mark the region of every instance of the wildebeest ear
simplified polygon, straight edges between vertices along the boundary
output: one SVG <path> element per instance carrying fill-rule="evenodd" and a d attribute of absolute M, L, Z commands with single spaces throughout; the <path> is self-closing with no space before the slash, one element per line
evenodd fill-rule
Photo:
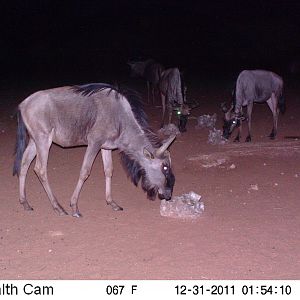
<path fill-rule="evenodd" d="M 144 156 L 148 159 L 150 160 L 155 158 L 154 157 L 154 156 L 148 149 L 144 148 L 143 151 Z"/>
<path fill-rule="evenodd" d="M 243 115 L 238 118 L 241 122 L 242 121 L 247 120 L 245 119 L 247 118 Z"/>

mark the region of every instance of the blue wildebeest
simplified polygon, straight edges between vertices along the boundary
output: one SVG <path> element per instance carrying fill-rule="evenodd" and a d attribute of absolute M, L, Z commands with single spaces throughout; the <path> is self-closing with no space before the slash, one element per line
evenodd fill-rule
<path fill-rule="evenodd" d="M 154 103 L 155 95 L 158 91 L 158 85 L 161 75 L 161 74 L 164 69 L 164 67 L 160 64 L 152 59 L 145 60 L 147 61 L 127 62 L 130 67 L 132 76 L 138 76 L 145 79 L 147 82 L 147 96 L 148 104 L 150 101 L 150 91 L 151 89 L 152 99 L 152 103 Z"/>
<path fill-rule="evenodd" d="M 123 165 L 133 183 L 137 186 L 140 180 L 142 189 L 146 192 L 149 199 L 155 199 L 156 195 L 161 199 L 171 199 L 175 178 L 172 172 L 170 155 L 167 149 L 175 138 L 173 135 L 162 144 L 149 127 L 146 116 L 138 100 L 138 95 L 133 91 L 117 88 L 107 84 L 98 83 L 75 86 L 68 86 L 36 92 L 23 101 L 19 106 L 18 115 L 18 123 L 16 149 L 16 155 L 13 173 L 19 175 L 19 184 L 20 202 L 26 210 L 33 210 L 26 199 L 25 186 L 26 175 L 31 162 L 36 157 L 34 170 L 41 182 L 55 211 L 62 215 L 67 214 L 58 202 L 50 187 L 47 174 L 47 165 L 49 150 L 52 142 L 64 147 L 87 145 L 78 181 L 70 202 L 73 216 L 81 217 L 78 207 L 78 197 L 84 182 L 89 176 L 93 162 L 100 149 L 102 157 L 106 182 L 106 201 L 115 210 L 123 210 L 112 198 L 111 183 L 113 169 L 112 160 L 112 149 L 119 149 Z"/>
<path fill-rule="evenodd" d="M 223 113 L 225 113 L 223 131 L 223 135 L 227 140 L 235 128 L 239 128 L 238 134 L 234 140 L 239 142 L 242 129 L 242 121 L 246 119 L 242 113 L 242 107 L 246 105 L 247 109 L 248 137 L 247 135 L 245 142 L 251 142 L 251 115 L 254 103 L 262 103 L 266 102 L 271 110 L 273 115 L 273 128 L 271 134 L 268 136 L 272 139 L 275 139 L 277 132 L 278 115 L 280 110 L 283 114 L 285 110 L 285 104 L 283 96 L 283 81 L 281 77 L 273 72 L 262 70 L 244 70 L 239 75 L 237 79 L 235 88 L 233 92 L 233 99 L 231 107 L 228 110 L 224 104 L 222 104 Z"/>
<path fill-rule="evenodd" d="M 166 110 L 168 111 L 168 124 L 170 124 L 172 119 L 172 111 L 175 110 L 181 115 L 181 119 L 179 121 L 179 127 L 180 131 L 186 131 L 185 127 L 187 121 L 186 117 L 190 114 L 190 108 L 185 102 L 185 96 L 184 98 L 185 91 L 182 90 L 181 76 L 178 68 L 171 68 L 163 71 L 161 77 L 159 84 L 159 90 L 161 95 L 162 107 L 162 118 L 161 127 L 165 126 L 164 125 Z"/>

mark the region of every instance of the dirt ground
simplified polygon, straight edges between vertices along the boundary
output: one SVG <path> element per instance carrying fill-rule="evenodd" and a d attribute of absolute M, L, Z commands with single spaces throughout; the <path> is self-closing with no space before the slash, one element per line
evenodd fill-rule
<path fill-rule="evenodd" d="M 83 218 L 61 217 L 54 213 L 43 189 L 34 173 L 32 164 L 27 177 L 27 193 L 29 202 L 35 209 L 31 212 L 24 211 L 18 201 L 18 181 L 12 174 L 13 154 L 15 141 L 16 121 L 12 114 L 17 104 L 37 88 L 0 90 L 0 279 L 300 279 L 300 140 L 285 139 L 284 136 L 300 136 L 300 90 L 293 87 L 286 87 L 287 112 L 279 117 L 279 132 L 276 141 L 270 141 L 266 136 L 271 132 L 272 117 L 267 105 L 255 105 L 253 115 L 253 143 L 231 143 L 224 145 L 208 145 L 208 129 L 196 129 L 196 118 L 189 120 L 187 132 L 177 137 L 171 148 L 172 163 L 176 179 L 174 196 L 193 191 L 201 195 L 205 206 L 205 212 L 195 221 L 168 218 L 160 216 L 160 200 L 149 201 L 141 189 L 134 186 L 127 178 L 121 166 L 117 151 L 113 155 L 115 168 L 112 187 L 115 200 L 125 209 L 121 212 L 116 212 L 106 205 L 104 197 L 104 180 L 101 157 L 97 157 L 90 177 L 86 182 L 81 193 L 79 205 Z M 61 204 L 70 212 L 69 201 L 77 180 L 85 148 L 65 149 L 52 145 L 48 166 L 50 183 Z M 221 86 L 204 88 L 196 85 L 189 91 L 188 98 L 199 100 L 201 104 L 193 113 L 194 117 L 204 114 L 218 113 L 217 127 L 221 128 L 222 118 L 219 105 L 227 94 Z M 161 109 L 147 107 L 147 111 L 152 127 L 158 130 Z"/>

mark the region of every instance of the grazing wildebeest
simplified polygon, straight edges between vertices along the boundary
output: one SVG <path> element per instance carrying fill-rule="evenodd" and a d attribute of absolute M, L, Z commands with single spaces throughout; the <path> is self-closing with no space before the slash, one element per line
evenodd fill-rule
<path fill-rule="evenodd" d="M 223 135 L 227 140 L 235 128 L 239 128 L 239 132 L 234 141 L 239 141 L 240 139 L 242 128 L 242 121 L 246 119 L 242 113 L 242 107 L 247 106 L 248 135 L 245 141 L 250 143 L 251 139 L 251 116 L 253 105 L 253 103 L 262 103 L 266 101 L 273 114 L 273 128 L 271 134 L 268 136 L 272 139 L 275 139 L 277 132 L 277 128 L 279 109 L 283 114 L 285 110 L 285 102 L 283 96 L 283 81 L 281 77 L 273 72 L 262 70 L 244 70 L 239 75 L 236 82 L 236 86 L 233 93 L 233 100 L 230 109 L 227 109 L 223 103 L 222 106 L 223 112 L 225 113 L 223 130 Z"/>
<path fill-rule="evenodd" d="M 123 210 L 112 198 L 111 181 L 113 168 L 112 161 L 112 149 L 119 149 L 121 154 L 121 160 L 128 175 L 136 186 L 141 179 L 141 187 L 146 192 L 149 199 L 155 199 L 156 195 L 161 199 L 171 199 L 175 178 L 172 172 L 170 155 L 167 149 L 176 137 L 172 136 L 162 144 L 149 127 L 146 116 L 141 106 L 136 93 L 127 89 L 122 90 L 107 84 L 98 83 L 75 86 L 68 86 L 36 92 L 23 101 L 19 106 L 18 115 L 18 123 L 16 149 L 16 155 L 13 173 L 19 175 L 19 184 L 20 202 L 26 210 L 32 210 L 27 200 L 25 192 L 25 179 L 30 164 L 36 155 L 36 161 L 34 169 L 44 188 L 55 211 L 62 215 L 67 214 L 63 208 L 56 199 L 50 187 L 47 174 L 47 165 L 49 150 L 52 142 L 64 147 L 69 147 L 83 145 L 87 146 L 78 182 L 70 201 L 73 216 L 81 216 L 77 205 L 79 194 L 84 182 L 89 176 L 93 162 L 100 149 L 102 157 L 106 182 L 106 201 L 115 210 Z"/>
<path fill-rule="evenodd" d="M 181 126 L 179 120 L 179 127 L 181 131 L 186 131 L 185 127 L 190 110 L 189 106 L 184 102 L 184 98 L 183 94 L 186 92 L 182 90 L 181 76 L 178 68 L 171 68 L 163 71 L 161 77 L 159 84 L 159 89 L 161 97 L 162 105 L 162 118 L 161 127 L 165 126 L 164 125 L 166 110 L 167 108 L 168 114 L 168 124 L 170 124 L 172 119 L 172 111 L 176 110 L 179 115 L 181 116 L 182 120 Z"/>
<path fill-rule="evenodd" d="M 164 68 L 161 64 L 157 62 L 152 59 L 145 60 L 147 61 L 127 62 L 130 67 L 132 76 L 138 76 L 144 78 L 147 82 L 147 96 L 148 104 L 150 101 L 150 91 L 151 89 L 152 99 L 152 103 L 154 103 L 155 96 L 158 92 L 158 85 L 161 75 L 161 74 L 164 69 Z"/>

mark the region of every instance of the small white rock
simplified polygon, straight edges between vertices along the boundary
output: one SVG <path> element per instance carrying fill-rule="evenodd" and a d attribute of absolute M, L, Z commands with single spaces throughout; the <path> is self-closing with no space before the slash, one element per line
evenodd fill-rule
<path fill-rule="evenodd" d="M 251 190 L 254 190 L 258 191 L 258 185 L 256 184 L 251 184 L 250 187 Z"/>
<path fill-rule="evenodd" d="M 49 231 L 49 234 L 51 237 L 62 236 L 64 235 L 62 231 Z"/>

